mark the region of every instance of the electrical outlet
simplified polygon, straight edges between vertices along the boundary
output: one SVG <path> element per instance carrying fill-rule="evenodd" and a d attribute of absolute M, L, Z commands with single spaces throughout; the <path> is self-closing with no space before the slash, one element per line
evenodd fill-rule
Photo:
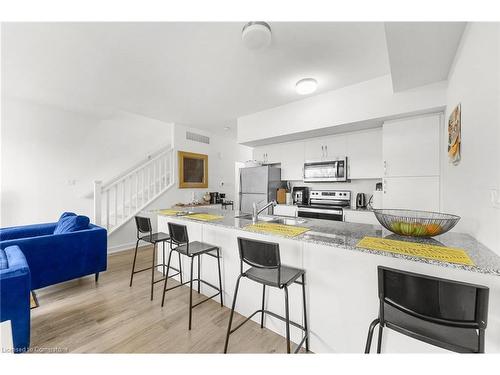
<path fill-rule="evenodd" d="M 494 208 L 500 209 L 500 190 L 498 189 L 491 189 L 490 191 L 490 195 L 491 203 Z"/>

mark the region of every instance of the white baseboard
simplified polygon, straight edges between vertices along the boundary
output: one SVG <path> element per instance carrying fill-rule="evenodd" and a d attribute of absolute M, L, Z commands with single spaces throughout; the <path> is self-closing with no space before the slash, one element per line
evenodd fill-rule
<path fill-rule="evenodd" d="M 134 242 L 118 245 L 110 247 L 108 247 L 107 252 L 109 254 L 117 253 L 135 248 L 136 244 L 135 240 Z M 142 245 L 138 247 L 141 248 L 149 246 L 151 245 Z"/>

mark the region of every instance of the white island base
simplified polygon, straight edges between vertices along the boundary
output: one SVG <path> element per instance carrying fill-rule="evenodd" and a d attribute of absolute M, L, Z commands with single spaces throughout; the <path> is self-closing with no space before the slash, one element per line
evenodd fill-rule
<path fill-rule="evenodd" d="M 158 215 L 158 230 L 168 234 L 167 221 L 187 225 L 190 241 L 203 241 L 220 247 L 222 256 L 222 278 L 224 305 L 231 308 L 235 285 L 240 269 L 240 263 L 236 237 L 244 237 L 280 243 L 281 263 L 306 270 L 306 293 L 308 320 L 310 331 L 310 350 L 317 353 L 363 353 L 369 324 L 378 314 L 377 266 L 381 265 L 398 269 L 444 278 L 484 285 L 490 287 L 489 306 L 489 318 L 485 340 L 486 353 L 500 353 L 500 276 L 480 273 L 417 262 L 369 253 L 274 236 L 252 233 L 244 230 L 179 218 Z M 424 353 L 449 352 L 397 333 L 385 328 L 383 336 L 382 353 Z M 262 286 L 242 277 L 235 311 L 246 317 L 261 307 Z M 290 319 L 303 325 L 303 315 L 301 286 L 297 284 L 290 287 Z M 284 316 L 284 291 L 276 288 L 266 288 L 266 309 Z M 218 286 L 216 258 L 201 256 L 201 278 Z M 265 327 L 285 337 L 284 322 L 266 315 Z M 301 330 L 291 326 L 291 339 L 297 344 L 301 339 Z M 182 257 L 184 280 L 188 278 L 190 263 L 188 257 Z M 215 293 L 208 286 L 201 284 L 201 292 L 207 296 Z M 229 340 L 245 340 L 240 331 L 236 331 Z M 377 329 L 372 344 L 372 352 L 376 351 Z M 193 329 L 196 330 L 196 307 L 193 311 Z M 172 256 L 172 265 L 177 266 L 177 256 Z M 260 324 L 260 313 L 252 319 Z M 242 320 L 235 317 L 233 327 Z M 163 254 L 159 251 L 159 263 Z"/>

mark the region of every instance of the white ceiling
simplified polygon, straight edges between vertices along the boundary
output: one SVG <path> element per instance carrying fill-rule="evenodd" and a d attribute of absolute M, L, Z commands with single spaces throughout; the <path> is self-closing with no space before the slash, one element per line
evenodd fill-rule
<path fill-rule="evenodd" d="M 3 83 L 9 94 L 100 113 L 116 108 L 163 120 L 188 124 L 217 131 L 232 123 L 233 129 L 237 117 L 304 98 L 293 91 L 296 81 L 305 77 L 314 77 L 319 81 L 318 93 L 363 81 L 389 73 L 389 68 L 383 23 L 271 23 L 273 37 L 271 46 L 261 51 L 252 51 L 245 48 L 241 41 L 241 33 L 244 23 L 190 23 L 22 23 L 2 25 L 2 47 Z"/>
<path fill-rule="evenodd" d="M 244 22 L 223 23 L 2 23 L 2 88 L 4 93 L 104 116 L 116 110 L 123 110 L 170 122 L 183 123 L 221 133 L 226 125 L 233 127 L 229 133 L 234 133 L 237 117 L 277 106 L 304 98 L 295 93 L 294 85 L 300 78 L 315 77 L 319 83 L 317 94 L 392 73 L 398 76 L 397 80 L 406 80 L 405 69 L 415 75 L 414 68 L 389 59 L 384 23 L 270 22 L 273 35 L 272 44 L 266 50 L 254 51 L 246 49 L 241 42 L 241 32 Z M 399 41 L 394 48 L 389 48 L 391 56 L 406 45 Z M 422 75 L 434 74 L 435 65 L 428 68 Z M 400 39 L 413 30 L 403 30 Z M 437 54 L 438 66 L 444 56 Z M 402 86 L 410 86 L 416 82 L 404 82 Z M 441 72 L 431 78 L 443 77 Z M 423 39 L 435 35 L 422 35 Z M 450 51 L 444 58 L 449 60 Z M 449 61 L 444 63 L 449 70 Z"/>
<path fill-rule="evenodd" d="M 448 73 L 452 64 L 466 24 L 465 22 L 391 22 L 385 24 L 387 43 L 394 91 L 401 91 L 447 79 Z"/>

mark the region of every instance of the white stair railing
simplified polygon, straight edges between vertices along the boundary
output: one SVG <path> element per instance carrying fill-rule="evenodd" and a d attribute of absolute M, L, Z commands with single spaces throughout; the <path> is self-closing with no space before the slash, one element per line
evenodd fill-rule
<path fill-rule="evenodd" d="M 173 185 L 173 163 L 174 161 L 172 148 L 168 148 L 138 167 L 131 171 L 116 179 L 111 183 L 103 186 L 101 181 L 94 181 L 94 222 L 106 228 L 109 235 L 130 220 Z"/>

